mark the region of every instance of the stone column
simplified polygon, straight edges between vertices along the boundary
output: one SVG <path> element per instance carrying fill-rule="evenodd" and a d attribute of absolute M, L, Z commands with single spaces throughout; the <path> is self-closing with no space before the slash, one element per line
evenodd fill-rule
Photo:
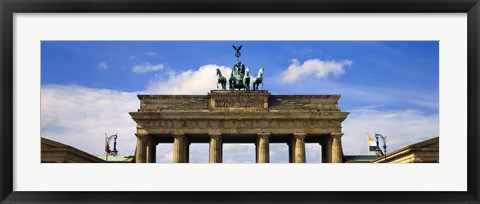
<path fill-rule="evenodd" d="M 290 142 L 288 146 L 289 146 L 289 162 L 292 163 L 296 163 L 295 160 L 295 144 L 296 140 L 292 135 Z"/>
<path fill-rule="evenodd" d="M 293 163 L 293 149 L 294 151 L 293 145 L 294 147 L 293 140 L 294 142 L 293 138 L 292 140 L 289 141 L 291 142 L 287 142 L 288 148 L 289 163 Z"/>
<path fill-rule="evenodd" d="M 322 163 L 331 163 L 332 153 L 332 140 L 330 136 L 328 136 L 323 139 L 322 140 L 321 147 L 322 145 Z"/>
<path fill-rule="evenodd" d="M 186 138 L 185 134 L 181 133 L 173 133 L 174 140 L 173 147 L 173 163 L 185 163 L 186 161 Z"/>
<path fill-rule="evenodd" d="M 146 152 L 145 150 L 146 146 L 146 142 L 142 139 L 138 137 L 137 138 L 136 151 L 135 155 L 135 159 L 136 163 L 145 163 L 146 161 Z"/>
<path fill-rule="evenodd" d="M 209 136 L 210 136 L 209 153 L 209 162 L 212 163 L 222 163 L 222 157 L 223 149 L 222 138 L 220 133 L 210 133 Z"/>
<path fill-rule="evenodd" d="M 331 162 L 334 163 L 342 163 L 342 156 L 343 158 L 342 151 L 341 138 L 343 135 L 343 133 L 331 133 L 331 141 L 332 139 L 331 146 Z"/>
<path fill-rule="evenodd" d="M 155 152 L 156 147 L 156 143 L 155 139 L 151 136 L 149 136 L 146 140 L 146 163 L 155 163 L 155 156 L 156 150 Z"/>
<path fill-rule="evenodd" d="M 293 141 L 292 143 L 294 148 L 293 153 L 293 163 L 304 163 L 306 162 L 305 147 L 305 143 L 304 138 L 305 140 L 306 133 L 294 133 L 293 137 Z"/>
<path fill-rule="evenodd" d="M 156 150 L 158 143 L 159 142 L 155 142 L 153 145 L 152 150 L 152 160 L 153 162 L 151 163 L 156 163 Z"/>
<path fill-rule="evenodd" d="M 269 139 L 270 133 L 259 133 L 257 134 L 256 147 L 256 162 L 259 163 L 269 163 Z"/>
<path fill-rule="evenodd" d="M 188 138 L 186 138 L 185 141 L 186 145 L 185 143 L 185 151 L 186 149 L 185 153 L 185 157 L 184 160 L 185 158 L 185 163 L 189 163 L 189 148 L 191 143 L 190 142 Z"/>

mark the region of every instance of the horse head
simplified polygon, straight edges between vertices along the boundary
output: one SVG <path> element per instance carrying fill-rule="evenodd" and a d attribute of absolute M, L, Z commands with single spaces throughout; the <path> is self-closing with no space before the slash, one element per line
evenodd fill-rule
<path fill-rule="evenodd" d="M 259 72 L 258 73 L 258 77 L 263 77 L 264 72 L 264 68 L 260 68 Z"/>
<path fill-rule="evenodd" d="M 219 68 L 217 68 L 216 71 L 218 76 L 222 76 L 221 72 Z"/>

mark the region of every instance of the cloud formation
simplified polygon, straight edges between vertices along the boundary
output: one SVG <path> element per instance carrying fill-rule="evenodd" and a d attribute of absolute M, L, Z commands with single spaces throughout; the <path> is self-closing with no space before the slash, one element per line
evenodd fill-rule
<path fill-rule="evenodd" d="M 318 59 L 310 59 L 302 63 L 297 59 L 293 59 L 291 64 L 289 66 L 285 71 L 281 73 L 280 78 L 282 82 L 287 83 L 291 83 L 296 81 L 302 78 L 312 76 L 319 79 L 327 79 L 330 75 L 337 76 L 345 73 L 345 67 L 351 66 L 353 62 L 349 60 L 345 60 L 335 61 L 336 60 L 329 61 L 325 61 Z"/>
<path fill-rule="evenodd" d="M 226 74 L 231 72 L 231 68 L 212 64 L 202 66 L 196 70 L 189 70 L 178 72 L 169 72 L 167 78 L 158 78 L 150 82 L 147 88 L 146 92 L 150 94 L 190 94 L 194 95 L 207 94 L 210 90 L 217 89 L 217 81 L 216 70 L 218 67 L 221 71 L 223 76 L 227 78 L 230 77 Z"/>
<path fill-rule="evenodd" d="M 133 153 L 135 147 L 136 141 L 134 134 L 136 130 L 136 125 L 128 113 L 138 109 L 139 103 L 135 93 L 127 92 L 121 92 L 105 89 L 99 89 L 91 88 L 75 85 L 48 85 L 41 88 L 41 136 L 70 145 L 79 149 L 95 155 L 103 154 L 105 132 L 109 136 L 116 133 L 118 134 L 117 147 L 121 154 L 129 154 Z"/>
<path fill-rule="evenodd" d="M 132 71 L 135 73 L 142 74 L 144 73 L 156 71 L 163 70 L 165 66 L 162 64 L 161 63 L 157 64 L 144 63 L 144 64 L 135 65 L 132 67 Z"/>
<path fill-rule="evenodd" d="M 350 114 L 342 124 L 344 135 L 342 138 L 342 143 L 345 154 L 367 154 L 367 133 L 374 137 L 375 132 L 387 136 L 388 151 L 391 152 L 405 146 L 431 138 L 439 136 L 439 114 L 426 114 L 416 110 L 412 110 L 408 109 L 404 110 L 385 110 L 383 111 L 372 108 L 364 108 L 362 109 L 349 110 Z"/>
<path fill-rule="evenodd" d="M 98 64 L 97 67 L 104 70 L 108 69 L 108 67 L 109 67 L 107 62 L 102 62 Z"/>
<path fill-rule="evenodd" d="M 253 144 L 223 144 L 223 163 L 255 163 L 255 145 Z"/>

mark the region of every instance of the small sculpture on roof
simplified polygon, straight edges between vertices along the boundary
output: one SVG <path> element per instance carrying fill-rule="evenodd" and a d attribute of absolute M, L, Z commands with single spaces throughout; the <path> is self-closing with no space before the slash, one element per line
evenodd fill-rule
<path fill-rule="evenodd" d="M 235 56 L 237 57 L 237 61 L 234 65 L 231 74 L 230 78 L 228 79 L 229 89 L 232 90 L 238 89 L 239 90 L 245 90 L 250 91 L 250 86 L 251 78 L 249 74 L 250 69 L 243 64 L 239 59 L 241 55 L 240 51 L 243 45 L 238 46 L 232 45 L 235 51 Z M 253 90 L 259 90 L 259 84 L 262 84 L 263 89 L 263 78 L 264 68 L 261 68 L 258 73 L 258 75 L 253 81 Z M 222 84 L 222 90 L 226 90 L 226 78 L 222 75 L 220 70 L 217 67 L 217 87 L 218 89 L 218 84 Z"/>

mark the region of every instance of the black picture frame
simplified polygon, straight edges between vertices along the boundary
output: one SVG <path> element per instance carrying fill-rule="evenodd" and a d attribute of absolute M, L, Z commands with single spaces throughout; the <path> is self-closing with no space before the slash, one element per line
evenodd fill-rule
<path fill-rule="evenodd" d="M 0 0 L 1 20 L 1 53 L 0 57 L 1 67 L 1 101 L 0 168 L 0 203 L 60 203 L 73 201 L 79 203 L 226 203 L 272 203 L 276 202 L 289 203 L 387 203 L 391 202 L 404 203 L 479 203 L 479 134 L 478 130 L 479 64 L 480 53 L 479 48 L 479 18 L 480 9 L 479 0 L 382 0 L 298 0 L 170 0 L 71 0 Z M 175 13 L 225 12 L 240 13 L 253 13 L 257 12 L 276 13 L 308 13 L 312 12 L 345 13 L 467 13 L 468 35 L 468 142 L 467 148 L 468 154 L 467 174 L 468 178 L 468 188 L 466 192 L 35 192 L 13 191 L 13 109 L 15 105 L 13 98 L 13 14 L 18 13 L 118 13 L 150 13 L 154 12 Z"/>

